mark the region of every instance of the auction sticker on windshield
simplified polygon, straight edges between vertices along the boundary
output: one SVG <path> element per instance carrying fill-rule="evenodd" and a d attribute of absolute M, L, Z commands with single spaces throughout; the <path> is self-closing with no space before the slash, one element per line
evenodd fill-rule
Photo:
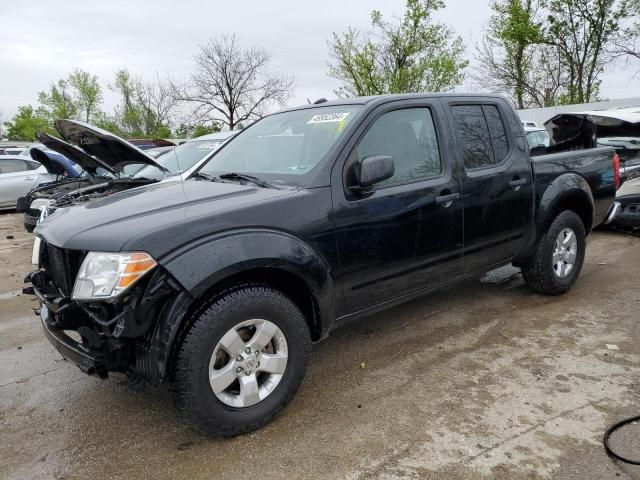
<path fill-rule="evenodd" d="M 337 112 L 336 113 L 332 113 L 316 114 L 306 123 L 309 124 L 326 123 L 339 122 L 343 120 L 348 116 L 350 112 Z"/>

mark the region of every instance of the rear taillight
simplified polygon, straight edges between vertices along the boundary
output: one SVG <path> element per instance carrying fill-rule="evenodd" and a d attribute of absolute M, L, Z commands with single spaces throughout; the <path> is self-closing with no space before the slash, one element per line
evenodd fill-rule
<path fill-rule="evenodd" d="M 620 185 L 620 159 L 617 153 L 614 153 L 613 158 L 613 177 L 615 190 L 619 190 L 618 189 Z"/>

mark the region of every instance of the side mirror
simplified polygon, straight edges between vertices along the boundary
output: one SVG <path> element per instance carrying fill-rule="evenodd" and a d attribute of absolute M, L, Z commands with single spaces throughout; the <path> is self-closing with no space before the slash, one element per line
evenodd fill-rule
<path fill-rule="evenodd" d="M 355 192 L 359 192 L 367 190 L 375 184 L 392 177 L 396 173 L 392 156 L 371 156 L 363 159 L 360 163 L 355 165 L 354 169 L 356 185 L 348 188 Z"/>

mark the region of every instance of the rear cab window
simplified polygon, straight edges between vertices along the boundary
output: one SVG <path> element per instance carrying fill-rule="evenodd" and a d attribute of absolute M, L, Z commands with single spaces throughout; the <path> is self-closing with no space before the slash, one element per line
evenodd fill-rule
<path fill-rule="evenodd" d="M 510 147 L 507 134 L 501 114 L 496 105 L 490 104 L 472 104 L 468 105 L 451 105 L 451 111 L 462 154 L 465 169 L 470 170 L 494 167 L 504 162 L 509 153 Z"/>

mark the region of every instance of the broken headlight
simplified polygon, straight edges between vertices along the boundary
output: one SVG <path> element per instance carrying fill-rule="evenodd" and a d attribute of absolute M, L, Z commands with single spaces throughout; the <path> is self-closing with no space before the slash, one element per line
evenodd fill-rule
<path fill-rule="evenodd" d="M 72 298 L 76 300 L 95 300 L 111 298 L 115 297 L 132 285 L 145 274 L 156 266 L 156 262 L 150 255 L 144 252 L 115 253 L 101 252 L 88 252 L 79 270 L 72 293 Z"/>

